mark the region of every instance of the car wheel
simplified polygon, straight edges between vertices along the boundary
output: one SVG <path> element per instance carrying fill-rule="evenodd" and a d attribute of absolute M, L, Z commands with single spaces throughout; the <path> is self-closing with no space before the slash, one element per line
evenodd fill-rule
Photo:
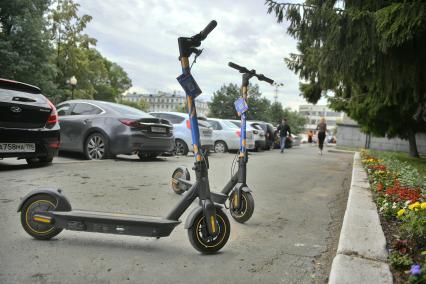
<path fill-rule="evenodd" d="M 91 133 L 86 140 L 84 149 L 84 153 L 87 159 L 92 160 L 99 160 L 104 159 L 108 157 L 108 142 L 104 135 L 100 133 Z"/>
<path fill-rule="evenodd" d="M 228 151 L 226 143 L 222 141 L 217 141 L 214 146 L 214 151 L 217 153 L 224 153 Z"/>
<path fill-rule="evenodd" d="M 187 145 L 183 140 L 177 139 L 175 141 L 175 151 L 176 155 L 182 156 L 186 156 L 188 154 L 189 150 Z"/>

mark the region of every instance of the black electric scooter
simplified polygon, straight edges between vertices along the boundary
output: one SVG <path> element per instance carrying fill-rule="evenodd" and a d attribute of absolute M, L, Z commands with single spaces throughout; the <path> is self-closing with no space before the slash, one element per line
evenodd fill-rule
<path fill-rule="evenodd" d="M 246 145 L 246 111 L 248 110 L 247 99 L 249 81 L 252 77 L 256 77 L 261 81 L 265 81 L 271 84 L 274 82 L 272 79 L 268 78 L 262 74 L 257 74 L 255 70 L 249 70 L 229 61 L 229 66 L 239 71 L 242 75 L 242 85 L 241 89 L 242 97 L 238 100 L 235 103 L 236 110 L 241 118 L 241 127 L 240 146 L 238 166 L 238 170 L 231 178 L 220 193 L 228 197 L 224 200 L 223 198 L 215 198 L 222 196 L 213 194 L 212 198 L 215 203 L 224 204 L 229 198 L 229 209 L 232 217 L 238 222 L 243 223 L 250 219 L 254 210 L 254 200 L 250 189 L 246 183 L 248 156 Z M 192 185 L 190 178 L 190 173 L 186 167 L 180 166 L 172 173 L 172 188 L 176 194 L 181 194 L 190 189 Z"/>
<path fill-rule="evenodd" d="M 223 211 L 221 206 L 213 203 L 209 186 L 207 162 L 199 151 L 200 147 L 199 132 L 195 103 L 194 103 L 196 95 L 201 92 L 198 87 L 190 72 L 188 59 L 194 51 L 198 56 L 200 52 L 196 49 L 207 36 L 217 25 L 216 21 L 211 21 L 203 31 L 192 37 L 180 37 L 178 40 L 180 55 L 179 59 L 182 66 L 182 75 L 177 78 L 186 91 L 190 117 L 195 159 L 194 167 L 196 174 L 196 181 L 188 190 L 188 192 L 176 206 L 163 218 L 101 212 L 77 210 L 72 210 L 70 202 L 59 189 L 41 189 L 33 191 L 23 198 L 18 208 L 18 212 L 21 212 L 21 222 L 24 230 L 34 238 L 46 240 L 56 236 L 64 229 L 78 231 L 127 235 L 147 236 L 159 238 L 169 236 L 175 227 L 181 223 L 179 219 L 197 197 L 199 198 L 199 205 L 189 215 L 186 221 L 185 227 L 188 231 L 188 237 L 193 247 L 199 251 L 206 254 L 218 252 L 227 243 L 230 233 L 230 225 L 228 217 Z M 216 193 L 216 199 L 225 198 Z"/>

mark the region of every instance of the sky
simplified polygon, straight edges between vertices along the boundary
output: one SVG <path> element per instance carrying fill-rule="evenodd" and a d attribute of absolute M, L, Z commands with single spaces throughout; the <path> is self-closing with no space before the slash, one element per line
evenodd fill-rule
<path fill-rule="evenodd" d="M 191 36 L 199 32 L 213 19 L 219 23 L 202 44 L 203 52 L 192 69 L 192 74 L 203 91 L 203 98 L 208 99 L 223 85 L 229 83 L 241 84 L 241 75 L 226 65 L 230 61 L 257 71 L 283 84 L 278 93 L 278 101 L 285 106 L 298 110 L 298 105 L 307 103 L 299 94 L 299 78 L 284 64 L 284 58 L 296 52 L 296 41 L 286 33 L 287 23 L 276 24 L 275 16 L 267 14 L 267 9 L 263 0 L 217 0 L 213 1 L 201 0 L 89 0 L 76 0 L 80 5 L 79 15 L 87 14 L 93 17 L 84 32 L 97 39 L 97 49 L 110 60 L 122 66 L 132 80 L 133 86 L 131 90 L 140 93 L 147 93 L 183 91 L 175 78 L 181 74 L 177 41 L 178 36 Z M 260 91 L 273 102 L 275 87 L 252 78 L 252 83 L 259 83 Z"/>

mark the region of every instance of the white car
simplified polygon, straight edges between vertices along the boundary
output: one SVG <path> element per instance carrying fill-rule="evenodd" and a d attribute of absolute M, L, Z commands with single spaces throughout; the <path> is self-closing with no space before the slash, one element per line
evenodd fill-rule
<path fill-rule="evenodd" d="M 254 144 L 255 142 L 254 150 L 257 151 L 263 149 L 265 146 L 265 135 L 263 130 L 255 128 L 248 122 L 246 124 L 247 130 L 248 130 L 252 131 L 254 138 Z M 236 125 L 239 129 L 241 126 L 241 121 L 239 120 L 227 120 L 229 121 Z"/>
<path fill-rule="evenodd" d="M 214 150 L 219 153 L 223 153 L 229 150 L 239 150 L 240 146 L 240 139 L 241 133 L 240 128 L 233 123 L 227 120 L 211 118 L 207 118 L 207 120 L 213 129 Z M 254 149 L 255 142 L 252 130 L 247 130 L 246 135 L 247 149 Z"/>
<path fill-rule="evenodd" d="M 188 114 L 184 113 L 174 112 L 151 112 L 150 114 L 158 118 L 166 119 L 166 120 L 170 121 L 173 125 L 175 140 L 175 150 L 177 155 L 187 155 L 190 150 L 192 151 L 192 139 L 189 119 Z M 200 141 L 202 148 L 208 151 L 213 150 L 214 145 L 213 136 L 213 130 L 211 129 L 209 124 L 199 118 Z"/>

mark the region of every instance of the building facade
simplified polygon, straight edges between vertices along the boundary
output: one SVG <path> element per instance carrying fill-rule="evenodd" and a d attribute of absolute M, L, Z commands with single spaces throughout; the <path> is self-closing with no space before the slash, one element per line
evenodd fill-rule
<path fill-rule="evenodd" d="M 138 102 L 144 100 L 148 102 L 149 106 L 149 111 L 169 111 L 175 111 L 179 108 L 181 108 L 186 105 L 186 99 L 185 95 L 176 92 L 172 93 L 159 92 L 156 94 L 144 94 L 130 93 L 123 96 L 123 99 L 133 102 Z M 207 116 L 209 110 L 207 102 L 201 99 L 195 101 L 198 115 Z"/>
<path fill-rule="evenodd" d="M 336 128 L 337 122 L 342 121 L 344 114 L 343 112 L 338 112 L 331 110 L 328 106 L 324 105 L 299 105 L 299 114 L 305 117 L 308 121 L 305 126 L 305 130 L 307 131 L 311 130 L 315 131 L 320 119 L 323 117 L 325 118 L 329 132 L 333 133 Z"/>

